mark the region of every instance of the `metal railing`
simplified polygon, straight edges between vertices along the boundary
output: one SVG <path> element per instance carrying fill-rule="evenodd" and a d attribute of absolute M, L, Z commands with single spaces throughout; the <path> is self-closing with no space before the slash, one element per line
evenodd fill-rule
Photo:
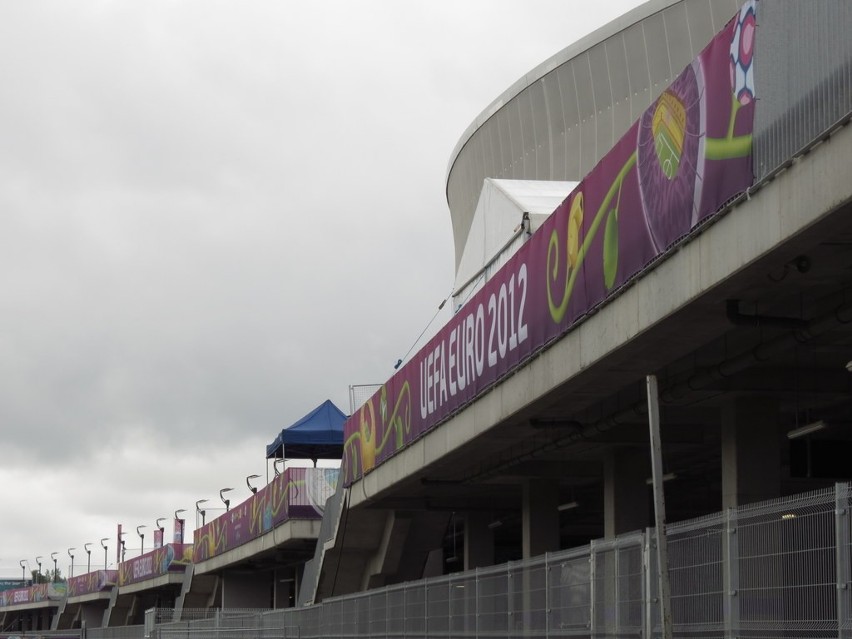
<path fill-rule="evenodd" d="M 328 599 L 315 606 L 269 611 L 222 611 L 203 621 L 155 624 L 150 635 L 161 639 L 187 639 L 245 637 L 316 638 L 419 637 L 652 637 L 661 634 L 653 529 L 649 529 L 531 559 Z M 852 597 L 849 587 L 851 581 L 850 484 L 837 484 L 835 488 L 754 504 L 670 525 L 667 530 L 674 636 L 679 637 L 809 637 L 852 637 Z M 111 628 L 102 634 L 88 633 L 99 639 L 115 639 Z"/>

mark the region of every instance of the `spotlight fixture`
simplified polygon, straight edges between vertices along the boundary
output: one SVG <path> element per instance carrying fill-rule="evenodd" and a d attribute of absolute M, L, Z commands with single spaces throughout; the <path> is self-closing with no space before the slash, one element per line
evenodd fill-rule
<path fill-rule="evenodd" d="M 140 531 L 148 526 L 144 525 L 140 525 L 138 526 L 137 527 L 137 534 L 140 538 L 141 540 L 140 551 L 140 556 L 144 554 L 144 535 L 145 534 Z"/>
<path fill-rule="evenodd" d="M 206 511 L 200 508 L 201 504 L 208 502 L 208 499 L 203 499 L 196 501 L 196 508 L 197 518 L 199 514 L 201 517 L 201 525 L 204 526 L 205 522 Z M 196 522 L 197 524 L 197 519 Z"/>
<path fill-rule="evenodd" d="M 256 494 L 258 489 L 257 487 L 251 485 L 250 480 L 259 478 L 261 476 L 256 474 L 253 474 L 246 477 L 246 483 L 249 489 L 252 493 L 252 494 Z"/>
<path fill-rule="evenodd" d="M 674 473 L 667 473 L 662 476 L 662 481 L 665 482 L 673 480 L 677 478 L 677 475 Z M 648 486 L 653 484 L 653 477 L 650 478 L 646 478 L 645 482 Z"/>
<path fill-rule="evenodd" d="M 787 436 L 790 440 L 805 436 L 825 429 L 828 426 L 824 420 L 819 420 L 794 429 L 790 431 L 788 431 Z"/>
<path fill-rule="evenodd" d="M 224 493 L 229 492 L 235 490 L 229 486 L 228 488 L 224 488 L 219 491 L 220 499 L 225 506 L 226 512 L 229 511 L 230 504 L 230 500 L 224 497 Z"/>

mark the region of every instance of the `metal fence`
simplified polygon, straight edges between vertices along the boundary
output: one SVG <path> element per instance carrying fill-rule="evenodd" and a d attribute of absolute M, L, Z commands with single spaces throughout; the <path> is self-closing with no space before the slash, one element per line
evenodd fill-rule
<path fill-rule="evenodd" d="M 536 558 L 329 599 L 315 606 L 262 612 L 249 610 L 221 612 L 204 621 L 153 624 L 148 635 L 163 639 L 254 637 L 348 638 L 471 637 L 507 638 L 522 637 L 653 637 L 661 635 L 654 534 L 651 529 Z M 850 502 L 850 484 L 838 484 L 834 488 L 750 505 L 671 525 L 667 528 L 674 636 L 690 638 L 805 638 L 852 637 Z M 88 633 L 99 639 L 117 639 L 110 629 Z"/>
<path fill-rule="evenodd" d="M 755 72 L 758 100 L 754 126 L 754 171 L 758 181 L 785 165 L 840 123 L 848 120 L 852 107 L 852 39 L 848 34 L 852 18 L 852 4 L 846 0 L 822 0 L 807 2 L 796 0 L 776 0 L 772 2 L 761 2 L 758 9 L 758 49 Z"/>

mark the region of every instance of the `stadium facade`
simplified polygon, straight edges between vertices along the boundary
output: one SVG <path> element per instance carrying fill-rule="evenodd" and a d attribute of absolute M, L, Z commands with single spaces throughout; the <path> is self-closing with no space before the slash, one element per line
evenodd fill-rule
<path fill-rule="evenodd" d="M 455 242 L 457 274 L 452 316 L 445 327 L 345 421 L 341 474 L 320 518 L 302 515 L 286 486 L 308 480 L 289 475 L 236 508 L 250 514 L 263 499 L 289 503 L 288 516 L 244 539 L 231 538 L 218 518 L 196 533 L 196 548 L 159 561 L 162 571 L 129 578 L 89 578 L 89 592 L 77 594 L 42 585 L 42 599 L 0 600 L 0 632 L 79 631 L 100 637 L 239 632 L 256 636 L 648 636 L 662 633 L 666 619 L 680 636 L 848 637 L 852 631 L 850 491 L 852 440 L 852 179 L 852 134 L 847 124 L 852 113 L 852 6 L 844 0 L 678 0 L 652 0 L 570 46 L 517 81 L 473 121 L 451 154 L 446 186 Z M 653 525 L 662 477 L 653 483 L 647 407 L 659 401 L 666 509 L 669 560 L 662 572 L 654 560 L 662 539 Z M 216 616 L 193 624 L 188 617 L 212 610 Z M 285 608 L 263 614 L 245 608 Z"/>

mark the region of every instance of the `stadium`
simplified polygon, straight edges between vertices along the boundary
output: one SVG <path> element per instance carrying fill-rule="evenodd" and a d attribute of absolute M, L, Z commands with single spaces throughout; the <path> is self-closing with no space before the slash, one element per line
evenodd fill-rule
<path fill-rule="evenodd" d="M 850 491 L 852 440 L 852 188 L 848 168 L 852 162 L 852 7 L 844 0 L 651 0 L 556 54 L 512 85 L 471 123 L 450 155 L 445 187 L 455 242 L 456 281 L 445 326 L 386 381 L 344 413 L 328 402 L 275 436 L 266 453 L 271 460 L 340 458 L 340 469 L 287 468 L 249 498 L 196 529 L 189 545 L 179 536 L 138 557 L 58 583 L 41 583 L 0 591 L 0 637 L 30 635 L 103 638 L 219 636 L 332 637 L 548 637 L 553 636 L 832 637 L 852 635 Z"/>

